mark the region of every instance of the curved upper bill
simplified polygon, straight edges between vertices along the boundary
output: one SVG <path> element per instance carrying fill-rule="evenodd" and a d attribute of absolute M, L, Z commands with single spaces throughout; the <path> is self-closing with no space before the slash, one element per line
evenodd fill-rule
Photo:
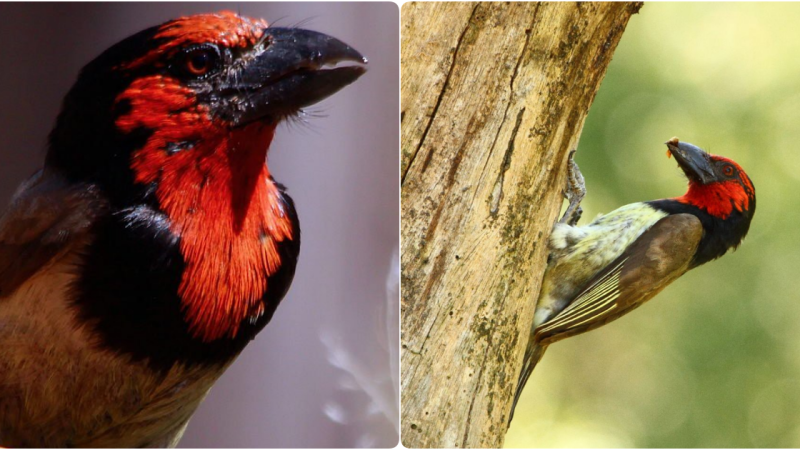
<path fill-rule="evenodd" d="M 367 59 L 357 51 L 340 40 L 324 34 L 308 30 L 292 28 L 267 28 L 260 44 L 254 48 L 251 55 L 245 55 L 242 67 L 232 76 L 226 90 L 234 95 L 237 103 L 233 109 L 233 122 L 238 125 L 267 118 L 279 119 L 324 99 L 353 82 L 366 72 Z"/>
<path fill-rule="evenodd" d="M 684 142 L 680 142 L 678 138 L 674 137 L 665 143 L 667 145 L 670 152 L 675 158 L 681 168 L 689 179 L 698 181 L 704 184 L 708 184 L 717 180 L 710 158 L 709 154 L 700 148 L 692 144 Z"/>

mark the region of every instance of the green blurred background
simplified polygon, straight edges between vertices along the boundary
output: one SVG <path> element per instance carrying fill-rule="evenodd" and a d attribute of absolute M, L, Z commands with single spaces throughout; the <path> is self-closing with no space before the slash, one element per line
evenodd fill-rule
<path fill-rule="evenodd" d="M 630 21 L 589 114 L 576 157 L 588 184 L 582 223 L 627 203 L 682 195 L 687 182 L 673 159 L 667 159 L 665 141 L 674 136 L 738 161 L 756 186 L 758 208 L 748 236 L 738 251 L 687 273 L 646 305 L 606 327 L 552 345 L 529 381 L 506 439 L 505 447 L 800 447 L 800 188 L 800 3 L 648 3 Z"/>

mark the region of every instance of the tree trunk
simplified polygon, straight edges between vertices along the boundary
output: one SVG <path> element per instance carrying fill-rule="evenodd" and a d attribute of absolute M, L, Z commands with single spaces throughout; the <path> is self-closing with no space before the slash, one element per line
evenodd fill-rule
<path fill-rule="evenodd" d="M 547 257 L 547 238 L 561 206 L 568 151 L 576 148 L 587 112 L 630 16 L 638 11 L 640 4 L 612 3 L 444 3 L 414 2 L 402 7 L 402 170 L 402 437 L 406 447 L 502 447 L 509 413 Z"/>

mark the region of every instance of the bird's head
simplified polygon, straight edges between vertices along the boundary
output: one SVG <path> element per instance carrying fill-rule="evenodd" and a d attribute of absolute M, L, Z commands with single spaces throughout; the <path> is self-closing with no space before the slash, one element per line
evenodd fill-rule
<path fill-rule="evenodd" d="M 101 184 L 113 201 L 126 202 L 144 192 L 166 173 L 178 172 L 192 165 L 213 164 L 235 154 L 229 164 L 239 164 L 246 170 L 264 157 L 278 122 L 327 97 L 359 78 L 365 71 L 366 58 L 345 43 L 324 34 L 296 28 L 270 28 L 263 20 L 253 20 L 228 12 L 179 18 L 140 32 L 114 45 L 86 66 L 66 97 L 55 128 L 51 133 L 47 164 L 56 167 L 72 179 Z"/>
<path fill-rule="evenodd" d="M 122 221 L 125 229 L 157 229 L 148 236 L 169 236 L 171 246 L 180 247 L 181 278 L 177 293 L 191 335 L 206 342 L 239 336 L 239 330 L 250 322 L 263 327 L 292 280 L 299 244 L 299 229 L 293 206 L 283 189 L 274 182 L 266 164 L 267 151 L 279 122 L 345 87 L 365 73 L 366 58 L 345 43 L 324 34 L 301 29 L 268 27 L 267 23 L 226 12 L 183 17 L 140 32 L 109 48 L 84 68 L 66 98 L 51 137 L 45 166 L 56 170 L 73 182 L 95 184 L 106 197 L 114 220 Z M 142 217 L 135 214 L 140 207 L 153 213 Z"/>
<path fill-rule="evenodd" d="M 670 156 L 674 156 L 680 167 L 689 179 L 689 187 L 687 193 L 677 199 L 679 202 L 695 206 L 715 217 L 724 220 L 735 213 L 740 214 L 749 221 L 755 212 L 756 202 L 754 186 L 746 173 L 736 162 L 724 157 L 710 154 L 698 147 L 688 143 L 680 142 L 676 137 L 666 142 Z"/>

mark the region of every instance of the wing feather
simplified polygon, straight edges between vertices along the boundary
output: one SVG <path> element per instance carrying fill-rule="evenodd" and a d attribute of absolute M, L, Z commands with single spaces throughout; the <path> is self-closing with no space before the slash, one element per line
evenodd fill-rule
<path fill-rule="evenodd" d="M 615 300 L 620 296 L 619 283 L 623 265 L 628 258 L 624 258 L 617 262 L 612 269 L 597 279 L 586 288 L 560 313 L 551 320 L 543 324 L 537 329 L 537 333 L 550 333 L 557 330 L 566 330 L 572 327 L 579 326 L 587 321 L 597 317 L 602 314 L 606 314 L 615 309 Z"/>
<path fill-rule="evenodd" d="M 98 215 L 105 209 L 97 191 L 93 186 L 82 184 L 72 184 L 54 171 L 45 169 L 36 173 L 20 186 L 0 220 L 0 299 L 15 291 L 21 284 L 54 259 L 65 252 L 77 239 L 86 234 Z"/>
<path fill-rule="evenodd" d="M 691 214 L 674 214 L 661 219 L 635 241 L 613 262 L 594 276 L 566 307 L 550 320 L 540 325 L 535 331 L 536 342 L 548 344 L 598 327 L 623 315 L 653 297 L 670 283 L 687 271 L 704 232 L 700 220 Z"/>

